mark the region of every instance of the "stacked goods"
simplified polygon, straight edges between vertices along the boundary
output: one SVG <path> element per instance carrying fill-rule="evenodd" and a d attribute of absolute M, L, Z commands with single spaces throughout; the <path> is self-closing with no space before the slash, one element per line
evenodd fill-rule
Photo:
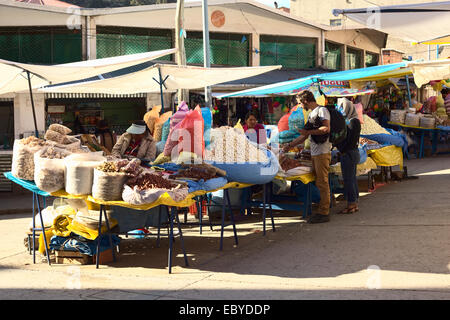
<path fill-rule="evenodd" d="M 171 198 L 177 202 L 185 199 L 189 193 L 186 184 L 166 179 L 158 174 L 147 172 L 145 172 L 137 177 L 128 180 L 125 185 L 122 195 L 123 200 L 128 203 L 135 205 L 145 204 L 155 202 L 163 193 L 168 193 Z"/>
<path fill-rule="evenodd" d="M 19 179 L 30 180 L 34 180 L 34 154 L 45 146 L 49 144 L 45 141 L 33 136 L 32 136 L 19 140 L 15 140 L 13 148 L 12 167 L 12 175 Z"/>
<path fill-rule="evenodd" d="M 374 120 L 365 114 L 363 117 L 364 118 L 364 122 L 361 126 L 361 135 L 384 134 L 388 134 L 390 133 L 381 126 Z"/>
<path fill-rule="evenodd" d="M 96 154 L 87 153 L 85 154 L 73 154 L 67 157 L 65 163 L 65 187 L 66 191 L 70 194 L 79 195 L 84 195 L 91 194 L 93 182 L 94 173 L 94 169 L 107 159 Z"/>
<path fill-rule="evenodd" d="M 53 146 L 49 146 L 42 149 L 34 154 L 34 162 L 35 166 L 34 175 L 34 179 L 36 186 L 40 189 L 50 193 L 55 192 L 64 188 L 65 178 L 65 168 L 64 159 L 72 153 L 68 151 Z"/>
<path fill-rule="evenodd" d="M 411 113 L 407 113 L 405 119 L 405 125 L 418 127 L 420 124 L 420 115 L 418 115 Z"/>
<path fill-rule="evenodd" d="M 72 136 L 68 136 L 72 131 L 71 129 L 59 124 L 51 124 L 46 132 L 44 137 L 46 140 L 55 142 L 57 147 L 67 149 L 73 152 L 79 151 L 81 146 L 80 140 Z"/>
<path fill-rule="evenodd" d="M 206 156 L 206 160 L 222 163 L 235 163 L 254 162 L 267 163 L 269 160 L 264 149 L 259 148 L 248 140 L 245 134 L 234 128 L 224 126 L 217 129 L 212 130 L 212 145 L 211 150 L 207 150 Z"/>
<path fill-rule="evenodd" d="M 121 199 L 123 187 L 127 180 L 131 177 L 137 176 L 142 170 L 139 159 L 134 159 L 130 161 L 126 160 L 110 161 L 104 162 L 95 168 L 92 189 L 92 197 L 105 201 L 116 201 Z"/>
<path fill-rule="evenodd" d="M 427 128 L 435 128 L 436 123 L 436 119 L 432 116 L 422 116 L 424 117 L 420 117 L 420 123 L 419 121 L 420 127 Z"/>
<path fill-rule="evenodd" d="M 407 110 L 391 110 L 390 117 L 390 121 L 392 122 L 404 124 L 405 123 L 406 111 Z"/>

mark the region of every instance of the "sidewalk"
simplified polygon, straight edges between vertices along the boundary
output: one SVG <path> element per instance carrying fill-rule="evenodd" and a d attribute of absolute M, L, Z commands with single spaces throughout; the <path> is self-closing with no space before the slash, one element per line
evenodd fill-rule
<path fill-rule="evenodd" d="M 168 274 L 167 265 L 168 239 L 163 237 L 159 249 L 154 239 L 125 239 L 121 244 L 117 261 L 96 269 L 94 265 L 49 265 L 40 261 L 35 264 L 23 245 L 24 231 L 30 220 L 29 214 L 0 215 L 0 232 L 2 239 L 0 250 L 0 299 L 79 299 L 98 300 L 111 299 L 150 300 L 201 299 L 228 300 L 255 299 L 259 300 L 338 299 L 417 299 L 450 300 L 449 252 L 450 248 L 450 207 L 447 202 L 450 197 L 450 155 L 405 161 L 410 175 L 416 175 L 420 178 L 387 184 L 360 198 L 360 211 L 352 215 L 336 215 L 344 204 L 340 203 L 332 210 L 330 223 L 315 225 L 304 224 L 298 212 L 275 212 L 276 232 L 272 232 L 269 218 L 267 222 L 267 234 L 263 237 L 261 216 L 257 215 L 240 221 L 237 225 L 239 244 L 235 246 L 231 225 L 225 229 L 223 251 L 219 251 L 220 228 L 216 227 L 211 232 L 207 223 L 201 236 L 197 227 L 182 227 L 190 267 L 185 267 L 179 239 L 175 242 L 172 274 Z"/>

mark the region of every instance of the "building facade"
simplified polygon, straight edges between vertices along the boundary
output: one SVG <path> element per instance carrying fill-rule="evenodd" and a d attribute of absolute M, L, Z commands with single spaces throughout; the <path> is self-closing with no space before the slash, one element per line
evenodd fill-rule
<path fill-rule="evenodd" d="M 201 2 L 189 2 L 184 5 L 184 31 L 179 35 L 175 34 L 175 3 L 144 6 L 95 9 L 49 7 L 4 0 L 0 0 L 0 58 L 19 62 L 43 64 L 57 64 L 171 48 L 175 47 L 175 37 L 184 35 L 187 64 L 203 65 L 202 16 Z M 381 51 L 386 45 L 386 34 L 364 28 L 354 28 L 350 30 L 335 30 L 329 26 L 318 23 L 316 19 L 305 19 L 251 0 L 208 1 L 211 60 L 211 66 L 244 66 L 283 65 L 283 70 L 317 73 L 317 70 L 342 70 L 379 64 Z M 81 121 L 83 130 L 92 131 L 97 118 L 106 118 L 119 132 L 128 126 L 130 121 L 143 115 L 147 108 L 160 103 L 160 96 L 156 94 L 144 94 L 129 96 L 46 94 L 35 92 L 38 130 L 43 131 L 50 120 L 71 123 Z M 34 129 L 28 93 L 14 93 L 0 97 L 1 103 L 14 110 L 13 123 L 4 134 L 16 138 L 31 134 Z M 165 94 L 165 105 L 174 104 L 173 95 Z M 159 59 L 166 63 L 174 63 L 174 56 L 169 56 Z M 286 73 L 285 80 L 293 79 L 292 72 Z M 239 90 L 244 88 L 235 83 L 232 90 Z M 263 84 L 245 83 L 246 88 Z M 271 82 L 270 75 L 265 81 Z"/>

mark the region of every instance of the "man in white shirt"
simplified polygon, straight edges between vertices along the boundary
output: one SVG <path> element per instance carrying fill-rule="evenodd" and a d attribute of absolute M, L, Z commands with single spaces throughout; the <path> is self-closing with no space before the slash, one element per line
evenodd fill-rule
<path fill-rule="evenodd" d="M 316 178 L 316 185 L 320 192 L 319 212 L 311 216 L 309 223 L 321 223 L 329 221 L 330 191 L 328 177 L 331 158 L 331 153 L 332 145 L 329 141 L 328 137 L 330 130 L 330 113 L 326 108 L 318 105 L 312 92 L 306 90 L 299 93 L 298 97 L 300 101 L 307 110 L 311 110 L 308 117 L 308 121 L 305 129 L 300 130 L 301 136 L 294 140 L 283 148 L 285 152 L 302 143 L 311 135 L 311 148 L 312 168 Z"/>

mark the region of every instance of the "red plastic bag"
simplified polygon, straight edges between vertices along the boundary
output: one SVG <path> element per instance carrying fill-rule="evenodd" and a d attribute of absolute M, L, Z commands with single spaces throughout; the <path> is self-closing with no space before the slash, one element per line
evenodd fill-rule
<path fill-rule="evenodd" d="M 290 115 L 291 115 L 291 112 L 288 113 L 281 117 L 278 123 L 278 131 L 281 132 L 289 130 L 289 124 L 288 120 Z"/>
<path fill-rule="evenodd" d="M 198 105 L 194 110 L 190 110 L 186 115 L 182 121 L 178 124 L 176 126 L 169 136 L 164 153 L 166 155 L 174 158 L 182 152 L 188 152 L 195 153 L 199 158 L 203 158 L 205 149 L 204 136 L 204 123 L 200 107 Z"/>

